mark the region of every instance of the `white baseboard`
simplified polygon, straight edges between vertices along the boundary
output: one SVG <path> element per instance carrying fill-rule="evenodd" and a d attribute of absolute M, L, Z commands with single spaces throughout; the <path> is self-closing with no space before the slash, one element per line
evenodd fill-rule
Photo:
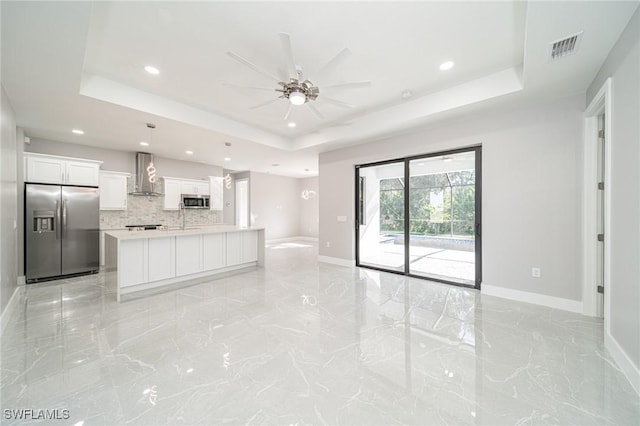
<path fill-rule="evenodd" d="M 481 286 L 481 293 L 493 296 L 544 306 L 582 314 L 583 310 L 582 302 L 574 300 L 545 295 L 537 293 L 528 292 L 483 284 Z"/>
<path fill-rule="evenodd" d="M 298 237 L 291 237 L 275 239 L 271 239 L 266 241 L 267 244 L 275 244 L 279 243 L 288 242 L 301 241 L 318 242 L 318 238 L 316 237 L 296 236 Z"/>
<path fill-rule="evenodd" d="M 640 369 L 632 361 L 613 336 L 609 333 L 605 331 L 604 340 L 605 346 L 628 380 L 638 395 L 640 396 Z"/>
<path fill-rule="evenodd" d="M 8 324 L 13 315 L 14 311 L 16 308 L 17 302 L 19 298 L 19 294 L 24 290 L 24 286 L 19 286 L 15 288 L 13 293 L 0 317 L 0 336 L 4 333 L 5 328 Z"/>
<path fill-rule="evenodd" d="M 326 256 L 320 256 L 319 254 L 318 259 L 319 263 L 320 262 L 332 264 L 342 266 L 351 267 L 355 267 L 355 263 L 353 260 L 349 260 L 345 259 Z"/>

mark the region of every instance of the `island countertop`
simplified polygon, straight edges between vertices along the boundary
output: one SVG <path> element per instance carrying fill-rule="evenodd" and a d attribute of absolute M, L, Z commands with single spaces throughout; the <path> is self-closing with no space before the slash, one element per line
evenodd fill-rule
<path fill-rule="evenodd" d="M 109 230 L 105 232 L 106 235 L 110 235 L 118 240 L 129 240 L 155 238 L 189 235 L 211 234 L 235 232 L 243 232 L 264 230 L 264 227 L 240 227 L 233 225 L 217 225 L 209 227 L 188 227 L 183 230 L 181 229 L 153 230 L 134 231 L 122 230 Z"/>

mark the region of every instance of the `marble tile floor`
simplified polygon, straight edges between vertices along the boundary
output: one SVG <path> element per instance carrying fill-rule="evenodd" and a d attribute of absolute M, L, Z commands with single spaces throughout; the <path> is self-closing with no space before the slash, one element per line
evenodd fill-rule
<path fill-rule="evenodd" d="M 521 425 L 538 424 L 587 425 L 636 425 L 640 423 L 640 400 L 603 346 L 602 321 L 557 310 L 485 296 L 476 291 L 371 270 L 342 267 L 316 262 L 317 246 L 304 242 L 278 244 L 267 249 L 267 267 L 199 284 L 117 303 L 113 291 L 105 287 L 102 274 L 27 286 L 1 339 L 1 390 L 2 424 L 139 425 L 186 424 L 350 425 L 443 424 Z M 17 409 L 56 410 L 69 418 L 61 421 L 15 420 L 5 411 Z"/>

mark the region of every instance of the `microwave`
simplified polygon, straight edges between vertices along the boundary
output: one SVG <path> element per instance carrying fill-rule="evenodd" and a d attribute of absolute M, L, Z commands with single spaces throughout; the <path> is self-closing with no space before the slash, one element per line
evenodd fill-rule
<path fill-rule="evenodd" d="M 210 195 L 185 194 L 181 194 L 181 200 L 182 206 L 186 209 L 210 209 Z"/>

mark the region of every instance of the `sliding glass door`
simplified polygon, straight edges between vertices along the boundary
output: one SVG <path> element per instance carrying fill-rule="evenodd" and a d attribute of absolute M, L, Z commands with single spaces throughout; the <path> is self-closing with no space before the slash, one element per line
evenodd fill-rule
<path fill-rule="evenodd" d="M 359 166 L 356 167 L 356 199 L 357 222 L 356 261 L 358 266 L 368 267 L 461 285 L 479 288 L 481 280 L 481 248 L 480 235 L 481 213 L 480 148 L 476 147 Z"/>
<path fill-rule="evenodd" d="M 359 257 L 358 261 L 359 265 L 399 272 L 405 272 L 405 248 L 402 242 L 404 238 L 405 228 L 404 204 L 405 200 L 405 184 L 404 161 L 394 161 L 367 166 L 363 166 L 358 169 L 358 229 Z"/>

